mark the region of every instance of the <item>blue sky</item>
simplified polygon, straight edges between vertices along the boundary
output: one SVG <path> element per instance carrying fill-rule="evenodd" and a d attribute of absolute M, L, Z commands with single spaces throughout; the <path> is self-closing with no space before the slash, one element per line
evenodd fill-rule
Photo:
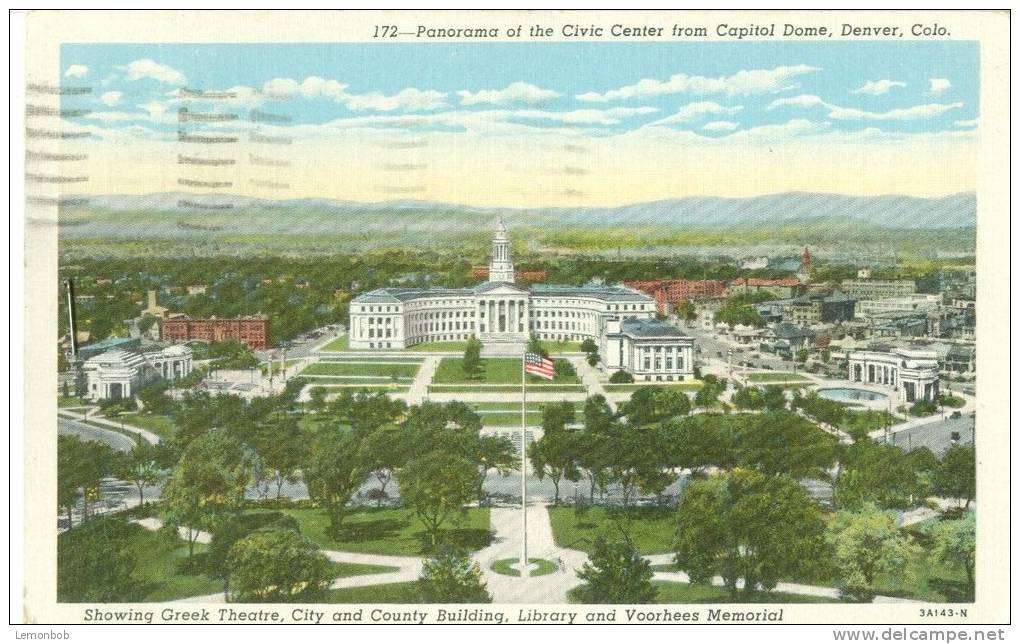
<path fill-rule="evenodd" d="M 359 44 L 63 44 L 62 72 L 67 83 L 94 86 L 92 95 L 64 98 L 64 108 L 88 108 L 92 113 L 73 119 L 102 139 L 172 140 L 180 126 L 176 113 L 179 108 L 238 114 L 239 123 L 190 123 L 194 130 L 240 129 L 252 108 L 287 115 L 289 124 L 261 124 L 259 129 L 317 141 L 357 132 L 359 142 L 367 133 L 464 135 L 462 154 L 481 139 L 559 136 L 636 145 L 635 140 L 671 140 L 678 146 L 731 144 L 736 151 L 746 146 L 815 141 L 862 145 L 959 143 L 976 130 L 979 107 L 979 49 L 977 43 L 957 41 L 810 42 Z M 233 101 L 182 99 L 176 93 L 181 89 L 234 92 Z M 443 140 L 447 154 L 455 141 Z"/>

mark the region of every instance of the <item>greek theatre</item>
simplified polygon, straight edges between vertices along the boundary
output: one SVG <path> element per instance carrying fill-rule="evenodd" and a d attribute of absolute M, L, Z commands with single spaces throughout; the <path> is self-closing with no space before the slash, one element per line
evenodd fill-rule
<path fill-rule="evenodd" d="M 588 284 L 581 286 L 539 284 L 523 287 L 516 285 L 509 235 L 503 222 L 499 220 L 494 230 L 488 281 L 469 288 L 382 288 L 361 294 L 350 302 L 350 349 L 401 349 L 422 343 L 464 341 L 474 335 L 482 342 L 486 355 L 520 355 L 530 335 L 549 341 L 581 342 L 587 339 L 595 341 L 608 370 L 626 369 L 640 380 L 686 380 L 693 377 L 693 339 L 674 326 L 653 320 L 657 306 L 653 297 L 623 285 Z"/>

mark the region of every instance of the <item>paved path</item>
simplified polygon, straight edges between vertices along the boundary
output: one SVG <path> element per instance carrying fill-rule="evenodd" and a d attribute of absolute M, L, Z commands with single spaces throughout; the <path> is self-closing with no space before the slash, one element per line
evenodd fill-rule
<path fill-rule="evenodd" d="M 589 395 L 594 395 L 598 394 L 603 396 L 615 411 L 617 399 L 607 392 L 599 378 L 600 374 L 596 368 L 589 365 L 585 357 L 579 357 L 576 356 L 568 358 L 573 365 L 578 376 L 586 387 Z"/>
<path fill-rule="evenodd" d="M 787 582 L 779 582 L 773 591 L 799 595 L 826 598 L 838 601 L 840 596 L 839 590 L 835 588 Z M 690 579 L 686 572 L 655 572 L 653 579 L 659 581 L 664 581 L 676 583 L 690 583 Z M 674 555 L 669 553 L 651 555 L 644 557 L 653 565 L 667 565 L 672 564 Z M 879 595 L 874 598 L 874 603 L 912 603 L 920 600 L 906 599 Z M 721 587 L 725 585 L 721 576 L 715 576 L 711 581 L 712 586 Z M 742 580 L 738 580 L 737 587 L 742 589 L 744 585 Z"/>
<path fill-rule="evenodd" d="M 140 436 L 153 445 L 160 443 L 160 437 L 150 431 L 132 426 L 126 423 L 122 423 L 114 421 L 94 415 L 98 408 L 91 408 L 83 414 L 62 409 L 58 410 L 58 418 L 60 417 L 80 421 L 85 421 L 110 428 L 122 434 L 126 432 L 136 434 Z"/>
<path fill-rule="evenodd" d="M 335 578 L 330 587 L 334 589 L 369 586 L 416 581 L 421 575 L 424 559 L 419 557 L 398 556 L 348 552 L 331 550 L 322 550 L 323 554 L 332 562 L 384 566 L 398 569 L 391 572 L 358 575 Z M 220 592 L 207 595 L 185 598 L 176 601 L 187 603 L 226 603 L 225 593 Z M 149 530 L 159 530 L 163 525 L 163 520 L 154 517 L 133 520 L 133 522 Z M 207 544 L 211 542 L 212 534 L 199 530 L 195 539 L 196 543 Z M 191 529 L 179 526 L 178 531 L 180 538 L 187 540 Z"/>
<path fill-rule="evenodd" d="M 413 405 L 421 404 L 428 396 L 428 387 L 431 383 L 437 369 L 441 360 L 441 356 L 429 355 L 425 359 L 415 376 L 407 393 L 405 399 L 408 404 Z"/>
<path fill-rule="evenodd" d="M 482 569 L 483 578 L 495 603 L 567 604 L 567 591 L 580 583 L 575 572 L 588 560 L 585 552 L 557 547 L 554 540 L 547 504 L 531 501 L 528 506 L 528 532 L 529 558 L 543 558 L 559 565 L 559 569 L 554 573 L 525 579 L 498 574 L 491 570 L 490 565 L 499 559 L 518 558 L 520 554 L 522 529 L 520 507 L 500 507 L 490 509 L 490 528 L 495 532 L 492 544 L 472 556 Z"/>

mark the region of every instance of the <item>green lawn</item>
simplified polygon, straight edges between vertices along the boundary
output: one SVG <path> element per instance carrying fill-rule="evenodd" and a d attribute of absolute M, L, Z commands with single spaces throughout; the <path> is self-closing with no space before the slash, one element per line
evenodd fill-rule
<path fill-rule="evenodd" d="M 498 560 L 492 563 L 490 567 L 496 573 L 507 576 L 520 577 L 520 573 L 516 566 L 519 564 L 519 558 L 509 558 Z M 537 568 L 531 570 L 529 576 L 534 577 L 546 575 L 555 572 L 557 568 L 556 564 L 546 559 L 536 558 L 529 558 L 530 564 L 537 564 Z"/>
<path fill-rule="evenodd" d="M 613 383 L 607 383 L 603 385 L 607 392 L 632 392 L 643 387 L 662 387 L 679 389 L 685 391 L 698 391 L 704 384 L 700 381 L 668 382 L 654 382 L 628 383 L 623 383 L 619 384 Z"/>
<path fill-rule="evenodd" d="M 319 350 L 323 351 L 345 351 L 349 350 L 348 334 L 344 334 L 328 343 Z"/>
<path fill-rule="evenodd" d="M 409 347 L 405 349 L 406 351 L 419 352 L 464 352 L 467 346 L 467 340 L 461 341 L 444 341 L 420 343 Z"/>
<path fill-rule="evenodd" d="M 521 384 L 521 360 L 516 358 L 490 358 L 482 360 L 482 370 L 475 381 L 468 379 L 463 370 L 463 358 L 444 358 L 440 363 L 433 380 L 437 384 L 463 383 L 492 384 Z M 538 384 L 546 383 L 569 384 L 575 384 L 580 382 L 576 376 L 557 376 L 551 381 L 528 374 L 528 382 Z"/>
<path fill-rule="evenodd" d="M 790 372 L 756 372 L 746 374 L 746 379 L 751 382 L 810 382 L 810 380 L 796 373 Z"/>
<path fill-rule="evenodd" d="M 429 385 L 429 391 L 433 393 L 520 393 L 520 385 L 490 385 L 478 384 L 474 385 L 460 384 L 451 385 L 440 384 L 438 385 Z M 544 385 L 540 384 L 536 385 L 528 384 L 528 392 L 557 393 L 586 393 L 586 387 L 580 384 L 570 385 Z"/>
<path fill-rule="evenodd" d="M 334 577 L 339 578 L 395 572 L 400 571 L 398 567 L 379 565 L 350 563 L 342 562 L 331 562 Z"/>
<path fill-rule="evenodd" d="M 578 353 L 582 352 L 581 346 L 582 342 L 570 341 L 541 340 L 541 347 L 551 354 L 568 353 Z"/>
<path fill-rule="evenodd" d="M 89 403 L 81 401 L 82 399 L 74 397 L 65 397 L 61 395 L 58 398 L 58 407 L 62 408 L 79 407 L 89 406 Z"/>
<path fill-rule="evenodd" d="M 391 382 L 382 384 L 384 381 L 375 380 L 371 381 L 363 381 L 359 379 L 343 379 L 341 382 L 335 379 L 331 380 L 323 378 L 314 378 L 310 384 L 312 388 L 323 388 L 329 393 L 337 393 L 345 389 L 353 390 L 355 393 L 364 392 L 380 392 L 401 393 L 409 391 L 409 383 L 406 381 L 396 384 Z"/>
<path fill-rule="evenodd" d="M 297 519 L 301 533 L 324 549 L 377 554 L 415 556 L 425 553 L 431 548 L 423 526 L 409 509 L 371 508 L 358 508 L 350 510 L 343 523 L 339 540 L 335 540 L 327 536 L 328 519 L 325 510 L 314 508 L 279 510 Z M 488 508 L 469 508 L 464 515 L 458 515 L 459 524 L 449 523 L 443 527 L 441 538 L 469 551 L 479 550 L 491 541 Z M 268 510 L 253 510 L 262 513 Z"/>
<path fill-rule="evenodd" d="M 187 564 L 188 550 L 186 542 L 182 540 L 169 541 L 158 533 L 130 523 L 127 532 L 129 536 L 124 548 L 135 558 L 135 566 L 132 575 L 134 585 L 119 601 L 133 601 L 156 602 L 215 593 L 223 590 L 223 582 L 205 573 L 199 564 L 207 546 L 197 543 L 195 547 L 196 558 L 194 567 Z M 76 529 L 59 535 L 58 539 L 63 543 L 76 538 Z M 67 546 L 68 551 L 73 552 L 74 546 Z M 62 569 L 58 564 L 58 576 Z"/>
<path fill-rule="evenodd" d="M 346 354 L 348 355 L 326 356 L 321 357 L 319 363 L 396 363 L 412 365 L 421 365 L 425 358 L 420 356 L 372 356 L 356 355 Z"/>
<path fill-rule="evenodd" d="M 390 364 L 365 364 L 341 362 L 318 362 L 310 365 L 301 372 L 300 376 L 371 376 L 379 378 L 400 378 L 413 379 L 421 365 L 413 364 L 406 365 Z"/>
<path fill-rule="evenodd" d="M 123 414 L 111 420 L 114 422 L 123 421 L 124 424 L 147 430 L 157 435 L 164 440 L 172 438 L 176 431 L 176 426 L 174 422 L 170 417 L 161 415 L 129 414 Z"/>
<path fill-rule="evenodd" d="M 555 541 L 558 546 L 590 551 L 595 538 L 601 535 L 611 540 L 622 540 L 625 532 L 641 554 L 654 554 L 670 552 L 676 531 L 675 510 L 670 508 L 641 507 L 628 510 L 591 507 L 578 516 L 573 507 L 560 506 L 548 508 Z"/>
<path fill-rule="evenodd" d="M 521 422 L 520 411 L 514 413 L 510 412 L 504 413 L 495 413 L 479 414 L 484 426 L 519 426 Z M 541 414 L 537 413 L 527 413 L 525 422 L 529 425 L 540 425 L 542 418 Z"/>
<path fill-rule="evenodd" d="M 397 583 L 348 588 L 330 589 L 320 601 L 324 603 L 379 604 L 410 604 L 421 603 L 422 599 L 416 582 Z"/>

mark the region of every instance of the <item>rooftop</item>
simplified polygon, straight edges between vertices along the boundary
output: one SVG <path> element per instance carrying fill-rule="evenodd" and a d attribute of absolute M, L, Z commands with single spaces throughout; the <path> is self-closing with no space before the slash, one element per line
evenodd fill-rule
<path fill-rule="evenodd" d="M 621 327 L 621 332 L 634 337 L 681 337 L 690 337 L 679 328 L 671 324 L 653 319 L 627 319 L 622 322 Z"/>

